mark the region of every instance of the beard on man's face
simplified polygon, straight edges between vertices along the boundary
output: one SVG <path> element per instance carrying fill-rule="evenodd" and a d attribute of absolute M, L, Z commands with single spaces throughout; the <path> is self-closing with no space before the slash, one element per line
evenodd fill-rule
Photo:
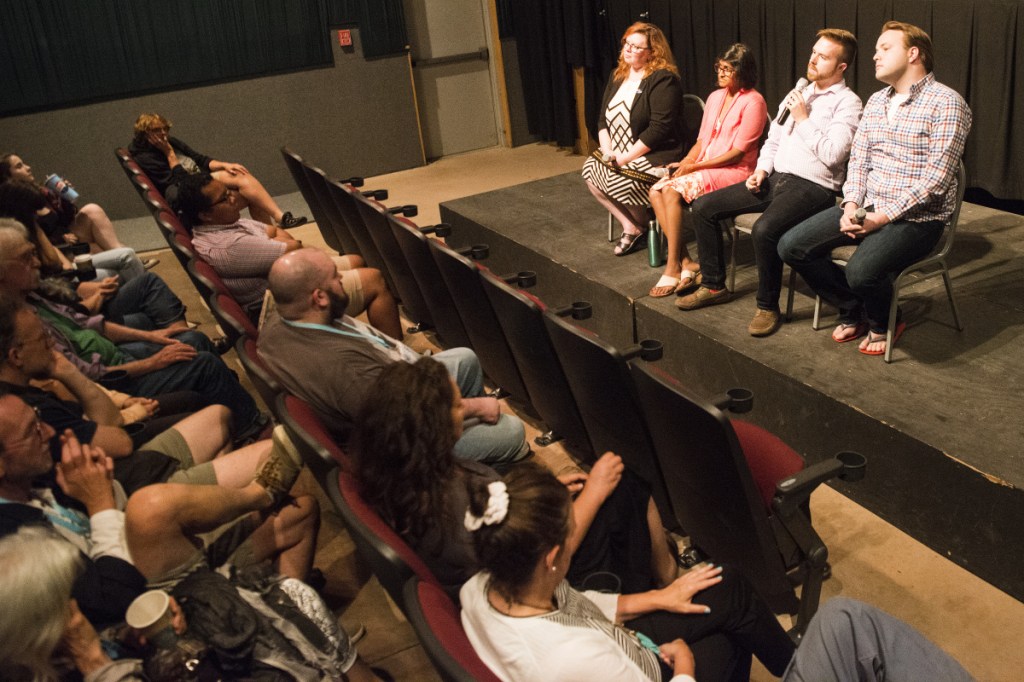
<path fill-rule="evenodd" d="M 338 294 L 332 291 L 327 291 L 330 304 L 330 312 L 332 320 L 343 316 L 349 303 L 349 298 L 346 293 Z"/>

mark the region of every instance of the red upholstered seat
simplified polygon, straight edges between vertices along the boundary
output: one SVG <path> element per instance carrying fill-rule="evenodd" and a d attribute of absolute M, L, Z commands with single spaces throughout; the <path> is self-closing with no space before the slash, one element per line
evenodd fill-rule
<path fill-rule="evenodd" d="M 771 514 L 771 503 L 778 482 L 802 470 L 805 465 L 804 459 L 790 447 L 774 434 L 756 425 L 741 420 L 731 419 L 731 423 L 767 513 Z"/>
<path fill-rule="evenodd" d="M 409 620 L 429 657 L 445 682 L 496 682 L 500 679 L 488 668 L 475 652 L 463 628 L 458 608 L 438 585 L 411 579 L 405 588 Z"/>

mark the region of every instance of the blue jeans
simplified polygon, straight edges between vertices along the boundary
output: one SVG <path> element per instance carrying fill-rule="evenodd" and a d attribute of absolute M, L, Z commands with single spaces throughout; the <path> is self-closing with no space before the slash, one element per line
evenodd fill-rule
<path fill-rule="evenodd" d="M 146 273 L 145 268 L 133 249 L 126 247 L 120 247 L 96 253 L 91 256 L 92 262 L 97 271 L 96 278 L 100 279 L 114 275 L 120 276 L 122 282 L 128 282 Z"/>
<path fill-rule="evenodd" d="M 823 605 L 811 621 L 794 657 L 782 678 L 786 682 L 816 682 L 822 680 L 941 680 L 945 682 L 966 682 L 974 679 L 957 662 L 907 624 L 872 606 L 847 598 L 835 597 Z"/>
<path fill-rule="evenodd" d="M 490 424 L 471 419 L 465 420 L 463 434 L 454 447 L 454 455 L 459 458 L 481 462 L 500 470 L 526 457 L 531 452 L 525 441 L 525 429 L 520 419 L 512 415 L 502 414 L 496 424 Z M 431 357 L 445 366 L 449 374 L 459 387 L 461 394 L 467 398 L 480 397 L 484 394 L 483 374 L 477 357 L 473 351 L 467 348 L 453 348 L 436 354 Z"/>
<path fill-rule="evenodd" d="M 855 323 L 866 317 L 873 332 L 883 333 L 887 331 L 889 310 L 892 299 L 892 280 L 901 270 L 927 255 L 934 247 L 943 232 L 942 221 L 915 222 L 896 221 L 856 241 L 839 230 L 839 221 L 844 211 L 839 207 L 833 207 L 819 213 L 804 221 L 785 234 L 779 242 L 778 253 L 782 260 L 796 269 L 812 289 L 826 301 L 839 309 L 840 320 L 845 323 Z M 830 255 L 833 248 L 857 243 L 857 249 L 844 269 L 832 263 Z"/>
<path fill-rule="evenodd" d="M 184 319 L 186 307 L 159 276 L 145 271 L 142 275 L 122 284 L 114 296 L 104 303 L 103 312 L 106 318 L 113 322 L 137 329 L 148 330 L 165 328 L 174 322 Z"/>
<path fill-rule="evenodd" d="M 758 270 L 757 308 L 778 311 L 782 284 L 783 264 L 777 252 L 778 241 L 791 228 L 803 220 L 833 205 L 835 201 L 835 194 L 821 185 L 788 173 L 771 173 L 762 184 L 762 191 L 756 196 L 742 182 L 699 197 L 692 204 L 692 213 L 704 286 L 715 290 L 724 288 L 726 280 L 726 265 L 720 221 L 746 213 L 763 212 L 754 224 L 752 230 L 755 260 Z"/>

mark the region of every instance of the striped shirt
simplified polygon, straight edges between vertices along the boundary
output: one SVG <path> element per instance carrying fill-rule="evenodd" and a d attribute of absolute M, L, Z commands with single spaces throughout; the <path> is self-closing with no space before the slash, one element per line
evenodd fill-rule
<path fill-rule="evenodd" d="M 954 187 L 958 166 L 972 122 L 972 114 L 963 98 L 952 89 L 936 81 L 931 73 L 911 87 L 909 96 L 898 108 L 894 121 L 890 124 L 887 114 L 891 100 L 897 94 L 891 86 L 873 94 L 864 110 L 860 126 L 854 139 L 846 182 L 843 188 L 843 203 L 852 202 L 860 206 L 873 206 L 874 210 L 885 214 L 890 221 L 903 220 L 914 222 L 945 221 L 952 213 L 955 202 Z"/>

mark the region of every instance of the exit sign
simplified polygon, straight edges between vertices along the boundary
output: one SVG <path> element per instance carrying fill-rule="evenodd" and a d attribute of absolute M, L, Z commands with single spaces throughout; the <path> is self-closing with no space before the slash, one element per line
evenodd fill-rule
<path fill-rule="evenodd" d="M 351 30 L 347 29 L 342 29 L 337 32 L 339 46 L 345 47 L 348 46 L 352 46 L 352 39 Z"/>

